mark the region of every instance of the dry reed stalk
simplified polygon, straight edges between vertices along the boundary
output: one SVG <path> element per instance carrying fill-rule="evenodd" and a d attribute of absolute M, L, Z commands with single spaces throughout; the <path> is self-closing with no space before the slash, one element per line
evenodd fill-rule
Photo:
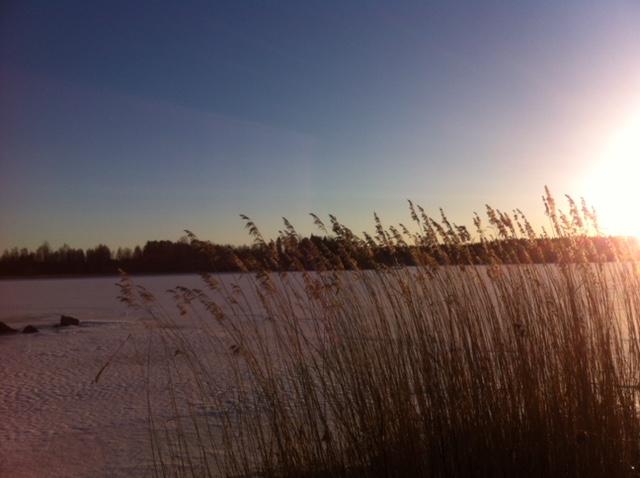
<path fill-rule="evenodd" d="M 311 244 L 301 250 L 301 239 L 287 220 L 281 237 L 282 251 L 271 248 L 250 218 L 244 217 L 258 247 L 268 248 L 269 260 L 276 264 L 279 253 L 300 271 L 280 272 L 260 271 L 241 286 L 203 275 L 204 289 L 175 288 L 171 291 L 182 315 L 191 315 L 201 325 L 196 339 L 175 326 L 171 312 L 156 312 L 155 340 L 162 342 L 164 368 L 155 371 L 168 379 L 171 403 L 156 404 L 149 397 L 150 416 L 172 410 L 174 425 L 152 434 L 157 476 L 373 477 L 388 476 L 632 476 L 640 462 L 640 423 L 638 395 L 640 388 L 640 275 L 629 249 L 616 243 L 614 262 L 592 261 L 600 256 L 591 234 L 599 232 L 595 213 L 569 199 L 569 212 L 561 212 L 547 189 L 543 200 L 556 242 L 545 231 L 537 236 L 520 210 L 512 215 L 487 207 L 488 230 L 478 215 L 474 220 L 481 249 L 471 249 L 472 235 L 464 228 L 451 223 L 443 213 L 439 222 L 427 216 L 421 207 L 409 204 L 416 231 L 400 226 L 385 229 L 376 215 L 376 235 L 360 238 L 331 216 L 331 228 L 341 247 L 334 251 Z M 152 298 L 129 284 L 123 291 L 123 299 L 154 310 Z M 410 255 L 416 267 L 391 267 L 375 261 L 375 257 L 397 257 Z M 540 244 L 554 252 L 558 264 L 534 264 L 532 258 Z M 361 271 L 357 257 L 371 258 L 374 267 Z M 194 397 L 216 413 L 204 413 L 193 406 Z M 473 251 L 481 250 L 489 264 L 479 266 Z M 326 233 L 325 224 L 313 214 L 314 223 Z M 312 261 L 314 272 L 302 270 Z M 215 351 L 216 361 L 204 352 Z"/>

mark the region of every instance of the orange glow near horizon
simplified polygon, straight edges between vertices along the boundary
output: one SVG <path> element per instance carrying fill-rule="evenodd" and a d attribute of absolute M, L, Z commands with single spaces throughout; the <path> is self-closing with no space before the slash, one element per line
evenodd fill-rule
<path fill-rule="evenodd" d="M 588 178 L 586 188 L 587 196 L 595 207 L 604 233 L 608 234 L 640 237 L 640 107 L 623 122 L 619 128 L 614 130 L 605 143 L 597 164 Z"/>

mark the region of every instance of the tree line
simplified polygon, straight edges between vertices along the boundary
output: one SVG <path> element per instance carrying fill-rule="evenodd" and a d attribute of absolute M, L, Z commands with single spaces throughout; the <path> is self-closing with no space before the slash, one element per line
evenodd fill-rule
<path fill-rule="evenodd" d="M 161 240 L 148 241 L 143 247 L 111 249 L 103 244 L 85 250 L 64 245 L 55 250 L 46 242 L 34 250 L 14 248 L 5 250 L 0 259 L 0 276 L 79 275 L 102 275 L 115 274 L 122 270 L 132 274 L 158 274 L 212 272 L 241 272 L 267 270 L 368 269 L 408 265 L 429 264 L 547 263 L 562 262 L 564 250 L 581 250 L 582 260 L 593 262 L 612 261 L 621 256 L 620 251 L 624 249 L 624 256 L 636 259 L 640 256 L 637 243 L 623 238 L 599 237 L 581 238 L 582 244 L 577 249 L 574 238 L 507 239 L 462 244 L 414 245 L 403 243 L 374 243 L 343 235 L 338 237 L 313 235 L 305 237 L 291 235 L 279 237 L 274 241 L 257 241 L 252 245 L 233 246 L 217 244 L 191 237 L 184 237 L 177 241 Z"/>

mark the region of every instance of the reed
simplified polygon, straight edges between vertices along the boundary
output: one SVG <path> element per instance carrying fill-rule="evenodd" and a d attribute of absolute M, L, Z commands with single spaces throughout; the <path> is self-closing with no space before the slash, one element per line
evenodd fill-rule
<path fill-rule="evenodd" d="M 568 211 L 563 213 L 547 190 L 544 201 L 551 232 L 536 233 L 519 210 L 509 214 L 487 207 L 486 224 L 476 215 L 474 234 L 450 222 L 444 214 L 436 221 L 410 202 L 413 227 L 384 227 L 377 217 L 375 234 L 359 237 L 331 216 L 328 228 L 316 215 L 312 219 L 324 231 L 340 239 L 338 252 L 300 246 L 301 239 L 286 219 L 279 250 L 273 249 L 248 217 L 248 231 L 274 261 L 283 253 L 299 270 L 273 272 L 266 269 L 232 279 L 203 274 L 202 289 L 177 288 L 170 290 L 180 313 L 159 310 L 152 297 L 123 277 L 123 299 L 154 314 L 150 340 L 160 344 L 158 357 L 148 359 L 147 374 L 164 377 L 170 398 L 161 400 L 149 392 L 150 428 L 156 476 L 302 477 L 513 476 L 634 476 L 640 464 L 640 273 L 625 241 L 608 241 L 607 251 L 597 250 L 593 239 L 600 233 L 594 212 L 568 198 Z M 541 242 L 554 249 L 558 263 L 535 264 L 530 255 Z M 415 266 L 387 266 L 373 260 L 383 254 L 385 258 L 410 255 Z M 372 257 L 373 268 L 359 269 L 352 257 Z M 479 243 L 485 261 L 471 254 Z M 190 236 L 194 246 L 205 248 L 207 243 Z M 182 327 L 186 320 L 198 327 Z"/>

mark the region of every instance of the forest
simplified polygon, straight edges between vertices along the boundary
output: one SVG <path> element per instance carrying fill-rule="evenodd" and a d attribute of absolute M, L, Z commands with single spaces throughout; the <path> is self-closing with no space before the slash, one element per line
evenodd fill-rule
<path fill-rule="evenodd" d="M 74 248 L 67 245 L 54 249 L 46 242 L 34 250 L 23 248 L 6 249 L 0 258 L 0 277 L 75 275 L 109 275 L 124 271 L 131 274 L 167 274 L 178 273 L 270 271 L 367 269 L 408 265 L 443 264 L 553 263 L 567 261 L 607 262 L 621 256 L 638 259 L 640 250 L 636 240 L 619 237 L 583 237 L 581 247 L 583 257 L 562 258 L 563 244 L 576 238 L 546 238 L 528 239 L 516 238 L 505 240 L 469 242 L 465 244 L 411 244 L 393 239 L 375 240 L 367 236 L 366 240 L 343 234 L 336 236 L 316 236 L 300 237 L 296 235 L 282 236 L 270 241 L 258 240 L 252 245 L 224 245 L 200 240 L 192 236 L 186 236 L 176 241 L 164 240 L 149 240 L 142 247 L 109 249 L 104 243 L 88 249 Z"/>

